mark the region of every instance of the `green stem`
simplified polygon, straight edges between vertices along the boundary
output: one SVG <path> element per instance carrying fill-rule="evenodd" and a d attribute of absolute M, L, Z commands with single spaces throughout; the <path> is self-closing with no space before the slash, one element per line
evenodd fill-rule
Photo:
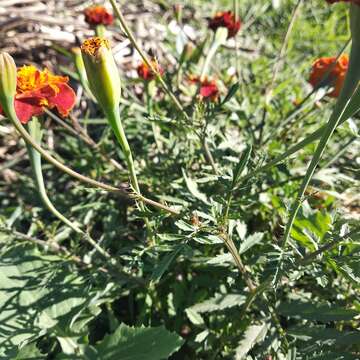
<path fill-rule="evenodd" d="M 146 54 L 144 53 L 139 45 L 136 40 L 132 32 L 128 26 L 124 17 L 120 9 L 117 5 L 115 0 L 109 0 L 118 19 L 123 29 L 127 35 L 129 39 L 141 57 L 144 62 L 151 70 L 155 74 L 157 79 L 166 93 L 168 94 L 176 106 L 182 113 L 185 119 L 189 120 L 189 118 L 183 107 L 173 92 L 169 89 L 161 75 L 156 67 L 152 63 L 148 58 Z"/>
<path fill-rule="evenodd" d="M 54 158 L 38 144 L 34 140 L 29 134 L 18 119 L 14 109 L 13 104 L 8 102 L 8 104 L 3 104 L 4 111 L 16 129 L 24 140 L 28 144 L 38 151 L 44 158 L 55 166 L 62 171 L 75 178 L 92 186 L 100 188 L 108 191 L 122 193 L 127 195 L 125 191 L 121 189 L 112 186 L 92 179 L 78 173 L 64 165 Z"/>
<path fill-rule="evenodd" d="M 324 164 L 321 167 L 325 169 L 329 167 L 330 166 L 346 153 L 346 152 L 352 144 L 354 142 L 357 140 L 358 140 L 358 136 L 352 136 L 348 141 L 341 149 L 339 149 L 337 153 L 333 156 Z"/>
<path fill-rule="evenodd" d="M 26 143 L 30 145 L 34 148 L 48 161 L 60 170 L 77 179 L 94 187 L 100 188 L 107 191 L 120 194 L 128 199 L 137 199 L 152 206 L 165 211 L 173 215 L 179 215 L 179 212 L 153 200 L 149 199 L 138 194 L 129 194 L 124 190 L 92 179 L 78 173 L 64 165 L 54 158 L 40 146 L 36 143 L 23 126 L 17 117 L 13 104 L 13 98 L 9 98 L 2 102 L 1 104 L 5 113 Z"/>
<path fill-rule="evenodd" d="M 131 149 L 127 140 L 125 132 L 121 120 L 119 107 L 115 107 L 114 109 L 106 114 L 113 131 L 122 149 L 127 165 L 130 174 L 130 178 L 131 184 L 136 194 L 141 198 L 141 193 L 137 178 L 134 161 L 132 154 Z M 151 243 L 153 240 L 153 236 L 150 223 L 147 217 L 144 217 L 144 219 Z M 144 212 L 146 210 L 143 202 L 139 202 L 140 210 Z"/>
<path fill-rule="evenodd" d="M 205 79 L 206 75 L 207 75 L 210 64 L 217 51 L 219 48 L 226 40 L 228 33 L 227 29 L 225 28 L 220 27 L 216 32 L 214 36 L 214 38 L 204 62 L 201 73 L 200 77 L 200 81 L 206 80 Z"/>
<path fill-rule="evenodd" d="M 104 25 L 102 24 L 100 24 L 96 26 L 95 31 L 97 36 L 103 38 L 106 36 L 106 29 Z"/>
<path fill-rule="evenodd" d="M 248 180 L 259 174 L 264 172 L 270 169 L 290 156 L 294 154 L 308 145 L 319 139 L 323 134 L 326 129 L 326 124 L 320 128 L 312 133 L 303 140 L 293 146 L 282 154 L 277 157 L 266 164 L 249 173 L 243 177 L 242 181 Z M 344 117 L 344 118 L 340 119 L 339 126 L 348 119 Z"/>
<path fill-rule="evenodd" d="M 163 89 L 168 95 L 181 113 L 185 120 L 190 124 L 192 124 L 189 116 L 185 110 L 176 96 L 167 85 L 156 67 L 152 63 L 147 56 L 142 50 L 136 40 L 134 35 L 128 26 L 124 17 L 120 9 L 117 5 L 115 0 L 109 0 L 118 19 L 123 30 L 124 30 L 132 44 L 139 54 L 144 62 L 151 70 L 155 74 L 156 78 L 159 82 Z M 195 133 L 201 141 L 201 136 L 198 135 L 196 131 Z M 208 156 L 205 157 L 208 159 Z"/>
<path fill-rule="evenodd" d="M 118 107 L 114 107 L 116 108 L 106 114 L 112 129 L 120 145 L 124 155 L 130 175 L 131 184 L 134 190 L 137 194 L 141 195 L 140 189 L 139 187 L 133 159 L 132 153 L 123 128 L 122 123 L 120 116 L 120 111 Z"/>
<path fill-rule="evenodd" d="M 41 161 L 41 157 L 40 153 L 35 150 L 30 144 L 26 144 L 27 149 L 33 173 L 34 177 L 35 184 L 41 199 L 44 204 L 52 214 L 67 225 L 73 230 L 78 233 L 83 234 L 83 231 L 59 212 L 52 203 L 49 198 L 46 191 L 43 177 Z M 41 131 L 40 124 L 37 118 L 33 118 L 27 125 L 30 134 L 33 138 L 36 143 L 40 145 L 42 137 L 43 132 Z"/>
<path fill-rule="evenodd" d="M 145 81 L 144 83 L 146 100 L 147 111 L 149 116 L 152 116 L 152 105 L 153 103 L 152 98 L 149 87 L 150 85 L 149 81 Z M 159 126 L 153 121 L 151 121 L 151 124 L 154 138 L 156 146 L 159 152 L 161 152 L 161 143 L 158 137 L 159 131 Z"/>
<path fill-rule="evenodd" d="M 30 160 L 32 169 L 34 176 L 34 181 L 40 197 L 43 203 L 50 212 L 61 221 L 71 228 L 75 232 L 82 235 L 84 239 L 90 243 L 101 255 L 107 259 L 112 257 L 103 249 L 87 234 L 57 210 L 49 198 L 46 191 L 42 170 L 41 160 L 41 156 L 39 152 L 35 150 L 36 149 L 29 144 L 26 144 L 28 153 Z M 32 137 L 36 143 L 40 145 L 42 137 L 42 131 L 39 122 L 37 118 L 33 118 L 28 124 L 29 133 Z"/>
<path fill-rule="evenodd" d="M 205 155 L 207 161 L 211 166 L 215 175 L 219 175 L 219 173 L 217 169 L 215 161 L 209 148 L 208 143 L 206 138 L 206 134 L 205 133 L 202 137 L 202 145 Z"/>
<path fill-rule="evenodd" d="M 345 81 L 344 87 L 335 106 L 333 113 L 328 123 L 325 127 L 320 140 L 310 164 L 308 168 L 303 181 L 298 192 L 297 197 L 292 206 L 288 222 L 286 226 L 284 236 L 282 241 L 281 248 L 285 250 L 295 220 L 302 203 L 305 192 L 320 161 L 327 145 L 336 128 L 341 122 L 347 120 L 352 114 L 350 113 L 356 112 L 360 106 L 358 100 L 360 89 L 358 85 L 360 78 L 360 72 L 359 68 L 360 60 L 360 45 L 354 42 L 353 45 L 349 62 L 349 69 Z M 280 261 L 282 261 L 282 257 L 280 257 Z"/>

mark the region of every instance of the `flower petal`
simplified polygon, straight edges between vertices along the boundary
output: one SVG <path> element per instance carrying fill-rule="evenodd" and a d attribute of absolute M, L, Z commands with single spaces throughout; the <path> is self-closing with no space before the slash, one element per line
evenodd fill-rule
<path fill-rule="evenodd" d="M 42 114 L 43 114 L 44 110 L 42 106 L 38 105 L 38 101 L 30 98 L 24 99 L 18 99 L 16 98 L 14 102 L 15 111 L 21 123 L 26 124 L 32 117 L 33 116 L 38 116 Z"/>
<path fill-rule="evenodd" d="M 49 107 L 51 108 L 55 107 L 62 116 L 67 116 L 74 106 L 76 101 L 76 97 L 75 93 L 71 87 L 66 84 L 62 83 L 58 84 L 57 84 L 59 91 L 57 95 L 47 97 L 47 99 L 49 103 Z"/>

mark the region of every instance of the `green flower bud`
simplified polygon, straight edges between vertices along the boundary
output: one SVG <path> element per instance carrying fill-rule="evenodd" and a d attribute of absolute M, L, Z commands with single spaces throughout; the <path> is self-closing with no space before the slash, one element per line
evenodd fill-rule
<path fill-rule="evenodd" d="M 8 103 L 12 103 L 16 93 L 17 79 L 17 71 L 15 63 L 13 59 L 9 54 L 5 53 L 1 53 L 0 56 L 0 102 L 4 109 L 6 108 Z"/>
<path fill-rule="evenodd" d="M 82 56 L 84 61 L 87 76 L 90 88 L 103 110 L 107 114 L 112 111 L 119 105 L 121 93 L 121 84 L 118 70 L 110 48 L 109 42 L 106 39 L 96 37 L 85 40 L 81 47 Z"/>

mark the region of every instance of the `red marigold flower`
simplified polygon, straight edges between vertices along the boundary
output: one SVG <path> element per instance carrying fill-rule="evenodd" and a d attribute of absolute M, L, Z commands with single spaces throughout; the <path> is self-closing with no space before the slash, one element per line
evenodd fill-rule
<path fill-rule="evenodd" d="M 143 62 L 137 68 L 137 72 L 139 77 L 146 81 L 150 81 L 156 78 L 156 74 L 147 64 Z M 160 66 L 156 60 L 151 60 L 151 63 L 156 71 L 156 72 L 162 76 L 164 72 L 163 68 Z"/>
<path fill-rule="evenodd" d="M 29 66 L 24 66 L 17 71 L 17 86 L 14 104 L 16 113 L 20 121 L 25 124 L 30 120 L 32 116 L 38 116 L 44 113 L 45 108 L 51 109 L 55 107 L 62 116 L 67 116 L 75 104 L 76 96 L 73 90 L 68 84 L 68 77 L 57 76 L 46 70 L 40 71 L 35 67 L 31 65 Z M 0 111 L 2 113 L 1 106 Z"/>
<path fill-rule="evenodd" d="M 322 86 L 323 84 L 332 86 L 335 89 L 327 95 L 331 97 L 338 97 L 343 86 L 344 81 L 348 68 L 349 59 L 348 55 L 344 54 L 336 61 L 336 57 L 325 57 L 318 59 L 313 63 L 312 70 L 309 80 L 309 83 L 315 88 Z"/>
<path fill-rule="evenodd" d="M 327 3 L 332 4 L 339 2 L 351 2 L 355 4 L 360 5 L 360 0 L 326 0 Z"/>
<path fill-rule="evenodd" d="M 110 25 L 112 24 L 114 19 L 112 14 L 105 8 L 104 7 L 99 5 L 95 5 L 87 8 L 84 10 L 85 20 L 88 24 L 93 25 Z"/>
<path fill-rule="evenodd" d="M 235 15 L 230 11 L 226 11 L 228 12 L 218 12 L 209 22 L 209 28 L 215 31 L 220 27 L 224 27 L 228 29 L 228 38 L 234 37 L 238 32 L 240 30 L 241 24 L 240 20 L 236 20 Z"/>
<path fill-rule="evenodd" d="M 206 78 L 202 80 L 197 76 L 190 76 L 190 78 L 189 78 L 191 82 L 199 85 L 199 93 L 202 99 L 207 100 L 213 101 L 214 102 L 218 100 L 219 96 L 219 90 L 215 80 L 211 80 L 207 78 Z"/>

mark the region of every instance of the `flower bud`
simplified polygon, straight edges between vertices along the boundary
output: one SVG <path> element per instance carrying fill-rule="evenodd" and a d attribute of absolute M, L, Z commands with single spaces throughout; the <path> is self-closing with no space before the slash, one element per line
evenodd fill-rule
<path fill-rule="evenodd" d="M 103 110 L 106 114 L 114 110 L 119 105 L 121 93 L 121 84 L 118 70 L 110 48 L 109 42 L 106 39 L 95 37 L 85 40 L 81 47 L 81 50 L 84 62 L 90 88 Z"/>
<path fill-rule="evenodd" d="M 5 53 L 1 53 L 0 56 L 0 101 L 1 105 L 5 108 L 8 101 L 12 102 L 14 97 L 16 93 L 17 79 L 17 71 L 15 63 L 13 59 L 9 54 Z"/>

